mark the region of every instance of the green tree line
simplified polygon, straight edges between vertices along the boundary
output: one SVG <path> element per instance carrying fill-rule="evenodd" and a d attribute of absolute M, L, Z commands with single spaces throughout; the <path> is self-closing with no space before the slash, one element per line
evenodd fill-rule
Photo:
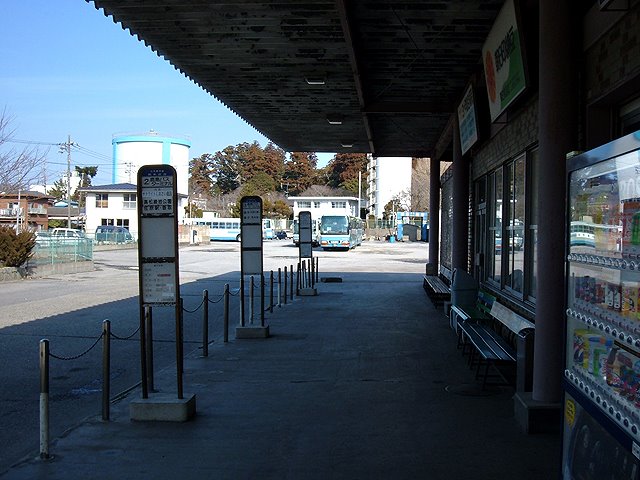
<path fill-rule="evenodd" d="M 285 197 L 299 195 L 312 186 L 319 186 L 343 190 L 354 196 L 358 196 L 358 173 L 366 171 L 367 161 L 367 154 L 336 154 L 325 167 L 319 168 L 317 155 L 313 152 L 293 152 L 289 154 L 269 141 L 264 148 L 257 142 L 229 146 L 213 154 L 206 153 L 191 160 L 189 166 L 189 185 L 190 195 L 210 200 L 235 193 L 237 198 L 248 195 L 262 196 L 265 213 L 280 218 L 289 216 L 290 210 Z M 231 213 L 238 214 L 238 205 L 234 206 Z"/>

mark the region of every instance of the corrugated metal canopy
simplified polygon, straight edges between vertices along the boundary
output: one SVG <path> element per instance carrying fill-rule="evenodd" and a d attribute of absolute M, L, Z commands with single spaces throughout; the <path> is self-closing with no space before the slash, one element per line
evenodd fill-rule
<path fill-rule="evenodd" d="M 469 77 L 480 68 L 481 47 L 503 2 L 498 0 L 407 1 L 345 0 L 264 1 L 236 0 L 217 1 L 187 0 L 91 0 L 97 6 L 267 137 L 287 151 L 344 152 L 371 152 L 378 156 L 432 156 L 439 139 L 459 101 Z"/>

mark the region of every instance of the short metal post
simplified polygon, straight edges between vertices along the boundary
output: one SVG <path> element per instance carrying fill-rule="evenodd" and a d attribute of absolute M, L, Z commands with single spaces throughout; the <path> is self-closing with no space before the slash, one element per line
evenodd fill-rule
<path fill-rule="evenodd" d="M 250 275 L 250 287 L 249 304 L 249 308 L 250 324 L 253 325 L 254 315 L 254 277 Z"/>
<path fill-rule="evenodd" d="M 315 271 L 316 275 L 316 279 L 315 280 L 317 284 L 319 281 L 319 258 L 317 257 L 315 258 L 316 266 Z"/>
<path fill-rule="evenodd" d="M 208 346 L 209 342 L 208 337 L 209 333 L 208 328 L 209 321 L 208 323 L 209 311 L 208 290 L 205 289 L 203 292 L 203 323 L 202 342 L 202 353 L 204 357 L 208 357 Z"/>
<path fill-rule="evenodd" d="M 296 290 L 296 294 L 299 295 L 300 294 L 301 282 L 301 274 L 300 276 L 301 270 L 301 264 L 302 263 L 298 262 L 297 267 L 297 281 L 296 286 L 297 286 Z"/>
<path fill-rule="evenodd" d="M 153 310 L 151 306 L 147 306 L 145 309 L 145 321 L 146 331 L 145 342 L 146 346 L 145 350 L 146 358 L 146 367 L 147 387 L 149 391 L 154 391 L 154 365 L 153 342 Z"/>
<path fill-rule="evenodd" d="M 310 260 L 311 266 L 311 273 L 310 286 L 313 288 L 315 285 L 315 259 L 311 258 Z"/>
<path fill-rule="evenodd" d="M 291 274 L 290 279 L 290 300 L 293 301 L 294 295 L 294 269 L 292 264 L 290 267 Z"/>
<path fill-rule="evenodd" d="M 281 269 L 279 266 L 278 271 L 278 307 L 281 307 L 281 284 L 282 280 Z"/>
<path fill-rule="evenodd" d="M 287 266 L 285 266 L 284 269 L 284 303 L 286 306 L 287 302 L 287 295 L 288 297 L 287 291 L 288 279 L 288 275 Z"/>
<path fill-rule="evenodd" d="M 313 285 L 313 268 L 312 259 L 308 259 L 307 262 L 307 287 L 312 287 Z"/>
<path fill-rule="evenodd" d="M 229 284 L 224 284 L 223 305 L 223 327 L 224 343 L 228 343 L 229 331 L 229 299 L 230 293 L 229 288 Z"/>
<path fill-rule="evenodd" d="M 260 298 L 261 296 L 260 307 L 260 315 L 261 327 L 264 327 L 264 323 L 265 303 L 265 290 L 264 279 L 265 281 L 264 273 L 261 273 L 261 293 Z"/>
<path fill-rule="evenodd" d="M 102 338 L 103 342 L 102 363 L 103 370 L 102 387 L 102 419 L 105 421 L 109 421 L 110 417 L 110 403 L 109 405 L 110 397 L 110 341 L 111 333 L 110 320 L 107 319 L 103 321 Z"/>
<path fill-rule="evenodd" d="M 273 309 L 274 305 L 273 301 L 274 291 L 274 273 L 272 269 L 270 272 L 270 313 L 273 313 Z"/>
<path fill-rule="evenodd" d="M 45 339 L 40 341 L 39 351 L 40 369 L 40 459 L 46 459 L 50 458 L 49 451 L 49 340 Z"/>

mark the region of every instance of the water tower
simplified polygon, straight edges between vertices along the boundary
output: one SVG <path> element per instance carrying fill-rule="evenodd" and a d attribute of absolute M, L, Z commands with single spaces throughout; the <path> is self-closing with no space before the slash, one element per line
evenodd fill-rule
<path fill-rule="evenodd" d="M 141 134 L 120 134 L 114 135 L 112 140 L 113 152 L 113 173 L 112 184 L 125 183 L 136 183 L 138 169 L 142 166 L 156 164 L 167 164 L 173 166 L 177 173 L 177 190 L 179 194 L 188 195 L 188 177 L 189 151 L 191 144 L 190 139 L 167 135 L 152 131 Z"/>

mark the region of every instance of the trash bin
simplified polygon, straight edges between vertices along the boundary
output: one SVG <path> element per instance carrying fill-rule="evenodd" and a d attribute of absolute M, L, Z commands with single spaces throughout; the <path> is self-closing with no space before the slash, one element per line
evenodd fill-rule
<path fill-rule="evenodd" d="M 394 235 L 390 235 L 389 237 L 389 241 L 390 243 L 394 243 L 396 240 L 396 236 Z"/>
<path fill-rule="evenodd" d="M 451 301 L 452 305 L 471 308 L 474 308 L 476 303 L 478 289 L 478 285 L 476 279 L 462 269 L 455 268 L 453 273 L 451 285 Z"/>

